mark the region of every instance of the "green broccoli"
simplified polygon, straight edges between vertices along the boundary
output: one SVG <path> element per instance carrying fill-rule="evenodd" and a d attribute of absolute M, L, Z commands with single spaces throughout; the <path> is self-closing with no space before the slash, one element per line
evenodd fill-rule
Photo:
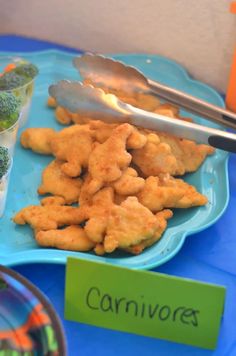
<path fill-rule="evenodd" d="M 13 69 L 12 71 L 4 73 L 0 78 L 0 90 L 9 90 L 13 89 L 18 88 L 24 85 L 31 80 L 28 77 L 17 74 Z"/>
<path fill-rule="evenodd" d="M 0 131 L 8 128 L 12 126 L 17 120 L 18 119 L 21 107 L 21 100 L 13 95 L 12 93 L 8 92 L 0 92 Z"/>
<path fill-rule="evenodd" d="M 38 74 L 38 69 L 34 64 L 30 63 L 24 63 L 19 65 L 13 70 L 13 71 L 19 75 L 25 76 L 26 77 L 32 79 Z"/>
<path fill-rule="evenodd" d="M 0 146 L 0 180 L 7 172 L 10 164 L 10 160 L 8 150 L 7 148 L 3 147 Z"/>

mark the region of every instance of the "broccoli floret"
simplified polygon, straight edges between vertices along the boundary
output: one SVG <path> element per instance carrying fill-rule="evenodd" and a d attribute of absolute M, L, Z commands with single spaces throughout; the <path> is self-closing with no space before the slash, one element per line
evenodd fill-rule
<path fill-rule="evenodd" d="M 15 73 L 19 74 L 17 75 L 22 75 L 28 78 L 33 79 L 38 73 L 38 68 L 33 64 L 29 63 L 25 63 L 18 66 L 14 69 Z"/>
<path fill-rule="evenodd" d="M 31 80 L 28 77 L 17 74 L 13 69 L 12 71 L 4 73 L 5 74 L 0 77 L 0 90 L 9 90 L 13 89 L 18 88 L 24 85 Z"/>
<path fill-rule="evenodd" d="M 8 128 L 12 126 L 17 120 L 18 119 L 21 107 L 21 101 L 20 99 L 15 97 L 12 93 L 6 92 L 0 92 L 0 131 Z"/>
<path fill-rule="evenodd" d="M 10 164 L 10 160 L 9 156 L 8 149 L 4 147 L 0 147 L 0 179 L 6 174 Z"/>

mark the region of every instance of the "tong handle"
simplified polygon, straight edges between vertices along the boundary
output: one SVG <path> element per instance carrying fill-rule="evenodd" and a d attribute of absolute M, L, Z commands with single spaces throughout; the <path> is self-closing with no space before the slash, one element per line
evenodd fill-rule
<path fill-rule="evenodd" d="M 187 94 L 159 83 L 152 80 L 148 79 L 148 82 L 151 89 L 155 94 L 161 98 L 177 105 L 188 110 L 189 111 L 196 114 L 209 119 L 217 123 L 231 128 L 236 129 L 236 114 L 227 110 L 206 102 L 202 100 Z"/>
<path fill-rule="evenodd" d="M 223 131 L 213 128 L 202 126 L 198 124 L 186 122 L 179 119 L 168 118 L 168 117 L 157 114 L 150 113 L 145 111 L 129 105 L 130 118 L 129 121 L 132 124 L 139 126 L 144 127 L 148 129 L 166 132 L 176 136 L 185 138 L 199 142 L 199 143 L 208 144 L 216 148 L 230 152 L 236 153 L 236 134 L 231 133 Z"/>

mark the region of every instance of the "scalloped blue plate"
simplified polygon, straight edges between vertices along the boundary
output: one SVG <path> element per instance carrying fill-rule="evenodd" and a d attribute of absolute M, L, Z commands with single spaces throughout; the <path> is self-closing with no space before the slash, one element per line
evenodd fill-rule
<path fill-rule="evenodd" d="M 0 262 L 4 265 L 13 265 L 25 263 L 38 262 L 65 263 L 68 256 L 76 256 L 81 258 L 106 262 L 121 266 L 138 269 L 149 269 L 164 263 L 176 255 L 182 246 L 187 236 L 207 228 L 218 220 L 227 206 L 229 198 L 228 175 L 227 171 L 228 153 L 219 150 L 212 156 L 207 158 L 199 170 L 195 173 L 186 175 L 184 179 L 195 186 L 202 193 L 207 196 L 209 202 L 206 206 L 184 210 L 175 210 L 174 217 L 170 220 L 168 227 L 160 241 L 136 257 L 119 252 L 105 257 L 97 256 L 92 253 L 83 253 L 41 248 L 36 245 L 31 229 L 27 226 L 17 226 L 11 221 L 11 217 L 18 211 L 25 206 L 39 203 L 37 192 L 41 177 L 41 172 L 52 158 L 41 156 L 21 148 L 18 140 L 16 147 L 14 166 L 12 172 L 6 209 L 4 217 L 0 221 Z M 79 78 L 77 71 L 72 67 L 72 59 L 74 55 L 53 50 L 53 51 L 36 52 L 28 54 L 24 53 L 16 53 L 38 65 L 40 73 L 36 81 L 36 86 L 29 120 L 28 127 L 50 127 L 58 129 L 62 126 L 55 122 L 53 110 L 46 107 L 46 101 L 48 94 L 48 86 L 55 81 L 62 79 L 75 79 Z M 184 69 L 176 63 L 163 57 L 155 55 L 129 54 L 113 55 L 113 57 L 136 67 L 145 73 L 145 75 L 153 79 L 182 90 L 219 106 L 224 106 L 224 102 L 218 93 L 207 85 L 191 79 Z M 216 125 L 191 115 L 198 122 L 213 127 L 220 127 Z"/>

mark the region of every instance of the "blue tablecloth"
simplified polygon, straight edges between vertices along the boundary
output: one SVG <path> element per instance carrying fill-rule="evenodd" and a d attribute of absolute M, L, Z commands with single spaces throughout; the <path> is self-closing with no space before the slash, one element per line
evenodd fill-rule
<path fill-rule="evenodd" d="M 229 205 L 224 215 L 215 225 L 200 233 L 188 237 L 182 249 L 174 259 L 164 265 L 153 270 L 159 272 L 213 283 L 226 286 L 227 290 L 225 309 L 218 342 L 218 346 L 215 351 L 211 351 L 170 342 L 100 328 L 73 322 L 66 321 L 63 316 L 64 304 L 64 291 L 65 269 L 63 265 L 46 265 L 35 264 L 17 266 L 13 268 L 30 280 L 44 292 L 53 304 L 61 319 L 65 329 L 68 347 L 68 356 L 84 355 L 109 356 L 115 355 L 132 356 L 151 356 L 188 355 L 192 356 L 227 355 L 231 356 L 236 355 L 236 238 L 236 220 L 235 216 L 236 206 L 236 156 L 232 154 L 229 161 L 229 175 L 231 195 Z M 60 49 L 71 52 L 81 52 L 79 50 L 43 41 L 17 36 L 5 35 L 0 37 L 0 51 L 35 51 L 53 48 Z"/>

